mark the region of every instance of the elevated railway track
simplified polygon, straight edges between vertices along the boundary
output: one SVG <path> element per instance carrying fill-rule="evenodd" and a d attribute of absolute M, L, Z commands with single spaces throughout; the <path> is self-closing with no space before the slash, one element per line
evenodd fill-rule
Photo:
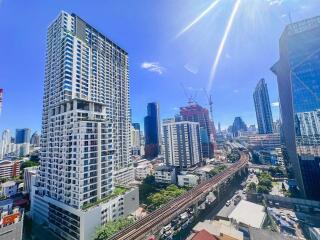
<path fill-rule="evenodd" d="M 181 213 L 191 206 L 196 204 L 200 201 L 204 199 L 208 194 L 216 189 L 221 184 L 226 182 L 236 174 L 246 168 L 249 160 L 249 155 L 245 152 L 241 152 L 240 160 L 233 164 L 221 173 L 206 181 L 198 185 L 182 195 L 172 200 L 158 209 L 154 211 L 145 217 L 124 229 L 116 234 L 109 239 L 114 240 L 139 240 L 146 239 L 149 234 L 155 233 L 163 226 L 167 224 L 179 214 Z"/>

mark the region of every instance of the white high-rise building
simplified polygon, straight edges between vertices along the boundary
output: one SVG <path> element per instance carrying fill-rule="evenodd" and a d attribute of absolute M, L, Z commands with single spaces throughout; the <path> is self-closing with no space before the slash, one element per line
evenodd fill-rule
<path fill-rule="evenodd" d="M 10 131 L 9 129 L 5 129 L 2 133 L 0 145 L 0 160 L 5 157 L 6 154 L 10 152 L 11 138 Z"/>
<path fill-rule="evenodd" d="M 163 134 L 165 153 L 165 158 L 167 166 L 173 166 L 178 167 L 181 169 L 186 169 L 190 167 L 194 166 L 202 161 L 202 155 L 200 135 L 200 130 L 199 123 L 195 122 L 183 121 L 177 121 L 173 120 L 165 120 L 163 123 Z"/>
<path fill-rule="evenodd" d="M 106 200 L 115 189 L 115 184 L 125 185 L 135 179 L 130 156 L 129 74 L 128 63 L 128 54 L 121 48 L 76 15 L 62 12 L 52 23 L 48 29 L 42 124 L 40 163 L 35 189 L 33 193 L 32 214 L 35 219 L 46 222 L 60 236 L 67 239 L 91 239 L 96 227 L 110 220 L 127 215 L 136 203 L 138 197 L 129 190 L 129 194 L 134 194 L 130 203 L 126 203 L 126 195 L 113 200 Z M 111 201 L 123 201 L 112 204 L 113 208 L 120 207 L 111 213 L 109 207 Z"/>
<path fill-rule="evenodd" d="M 131 151 L 132 155 L 140 155 L 141 143 L 140 137 L 141 138 L 140 134 L 140 130 L 139 129 L 135 129 L 132 125 L 131 130 Z"/>

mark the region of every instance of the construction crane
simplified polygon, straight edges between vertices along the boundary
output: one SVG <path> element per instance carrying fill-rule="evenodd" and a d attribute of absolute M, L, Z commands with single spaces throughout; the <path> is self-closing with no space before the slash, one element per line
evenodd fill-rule
<path fill-rule="evenodd" d="M 213 122 L 213 104 L 212 97 L 211 93 L 210 96 L 207 91 L 204 89 L 203 90 L 207 98 L 208 103 L 209 105 L 210 117 Z"/>
<path fill-rule="evenodd" d="M 197 93 L 196 93 L 192 95 L 193 94 L 188 94 L 184 85 L 182 85 L 184 84 L 180 82 L 180 84 L 188 101 L 188 103 L 189 105 L 196 102 L 195 100 L 196 96 Z"/>

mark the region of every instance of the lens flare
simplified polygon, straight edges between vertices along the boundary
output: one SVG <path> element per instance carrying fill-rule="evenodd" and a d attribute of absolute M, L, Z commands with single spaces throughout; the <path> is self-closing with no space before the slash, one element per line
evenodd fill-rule
<path fill-rule="evenodd" d="M 218 65 L 219 64 L 222 53 L 227 39 L 230 31 L 233 24 L 234 19 L 238 11 L 241 1 L 242 0 L 236 0 L 235 4 L 234 4 L 232 12 L 229 19 L 224 33 L 217 52 L 213 65 L 211 70 L 208 84 L 207 89 L 208 92 L 210 92 L 212 87 L 213 81 L 215 77 Z"/>
<path fill-rule="evenodd" d="M 220 0 L 216 0 L 206 9 L 198 16 L 187 26 L 178 33 L 175 37 L 175 39 L 179 37 L 190 29 L 205 16 L 220 2 Z"/>

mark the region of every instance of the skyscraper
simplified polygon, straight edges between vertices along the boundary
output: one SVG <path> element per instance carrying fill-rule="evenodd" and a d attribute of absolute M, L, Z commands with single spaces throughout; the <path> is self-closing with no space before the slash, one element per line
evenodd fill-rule
<path fill-rule="evenodd" d="M 271 109 L 267 85 L 264 79 L 261 79 L 258 83 L 256 87 L 253 95 L 256 114 L 258 126 L 258 130 L 259 134 L 265 134 L 272 133 L 273 131 L 273 122 Z"/>
<path fill-rule="evenodd" d="M 34 132 L 31 137 L 30 142 L 30 144 L 37 147 L 40 146 L 40 135 L 36 132 Z"/>
<path fill-rule="evenodd" d="M 11 140 L 10 130 L 9 129 L 5 129 L 2 133 L 0 144 L 0 160 L 8 153 L 10 152 L 10 148 Z"/>
<path fill-rule="evenodd" d="M 209 117 L 209 113 L 208 109 L 204 108 L 199 105 L 195 103 L 190 103 L 188 106 L 180 108 L 180 115 L 182 116 L 182 120 L 185 121 L 198 122 L 200 126 L 201 141 L 202 149 L 202 154 L 203 158 L 212 158 L 214 154 L 214 137 L 215 133 L 213 123 L 210 119 Z"/>
<path fill-rule="evenodd" d="M 231 128 L 233 136 L 234 137 L 238 137 L 239 135 L 239 131 L 247 131 L 247 127 L 245 123 L 244 122 L 241 117 L 235 117 L 233 124 Z"/>
<path fill-rule="evenodd" d="M 152 103 L 148 103 L 147 110 L 147 115 L 144 119 L 145 139 L 145 156 L 148 158 L 152 158 L 157 157 L 159 153 L 160 155 L 161 149 L 161 139 L 160 118 L 160 111 L 158 103 L 154 102 Z"/>
<path fill-rule="evenodd" d="M 18 144 L 29 143 L 30 141 L 31 130 L 27 128 L 23 128 L 25 129 L 16 129 L 15 143 Z"/>
<path fill-rule="evenodd" d="M 109 201 L 104 200 L 113 192 L 116 182 L 125 184 L 133 180 L 133 172 L 131 167 L 130 148 L 130 134 L 128 53 L 83 20 L 78 15 L 62 12 L 51 24 L 48 29 L 42 124 L 40 166 L 32 206 L 33 217 L 38 221 L 44 221 L 60 236 L 67 239 L 90 239 L 96 228 L 107 221 L 126 215 L 126 205 L 114 210 L 110 209 L 118 205 L 118 202 L 108 205 Z M 111 201 L 124 201 L 122 197 Z"/>
<path fill-rule="evenodd" d="M 195 122 L 182 121 L 171 119 L 163 122 L 163 132 L 165 155 L 166 164 L 169 166 L 179 167 L 181 170 L 186 169 L 202 162 L 201 146 L 200 135 L 200 128 L 199 123 Z"/>
<path fill-rule="evenodd" d="M 319 189 L 320 177 L 320 79 L 320 17 L 313 18 L 290 24 L 285 29 L 281 36 L 279 44 L 280 58 L 276 64 L 272 67 L 272 70 L 277 76 L 280 101 L 281 125 L 281 131 L 283 134 L 285 146 L 299 187 L 301 191 L 307 198 L 320 200 L 320 193 Z"/>

